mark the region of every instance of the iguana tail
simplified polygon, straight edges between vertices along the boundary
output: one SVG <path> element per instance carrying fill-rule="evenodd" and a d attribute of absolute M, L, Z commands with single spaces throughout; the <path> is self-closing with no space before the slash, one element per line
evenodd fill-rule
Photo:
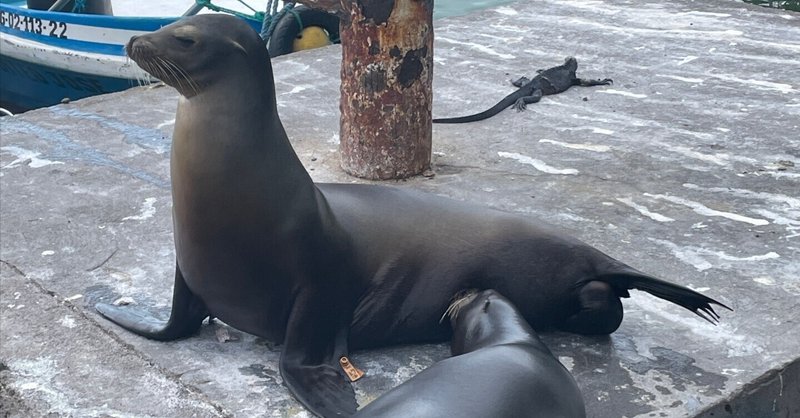
<path fill-rule="evenodd" d="M 479 113 L 467 116 L 448 118 L 441 118 L 432 120 L 433 123 L 465 123 L 478 121 L 486 119 L 495 115 L 514 104 L 516 102 L 518 94 L 516 92 L 507 96 L 495 105 L 489 109 Z"/>

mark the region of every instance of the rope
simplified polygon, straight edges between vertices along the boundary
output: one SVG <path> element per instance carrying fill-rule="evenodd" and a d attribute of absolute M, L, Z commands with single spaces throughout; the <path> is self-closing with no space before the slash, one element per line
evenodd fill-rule
<path fill-rule="evenodd" d="M 72 10 L 72 13 L 84 13 L 86 6 L 86 0 L 75 0 Z"/>
<path fill-rule="evenodd" d="M 292 14 L 295 18 L 301 31 L 304 27 L 302 20 L 299 14 L 294 9 L 295 3 L 285 3 L 283 8 L 279 11 L 277 9 L 278 4 L 272 0 L 269 0 L 263 21 L 261 33 L 260 34 L 265 43 L 269 40 L 277 24 L 284 15 L 288 13 Z"/>
<path fill-rule="evenodd" d="M 205 7 L 212 11 L 223 12 L 244 18 L 257 21 L 262 22 L 262 27 L 260 35 L 266 44 L 269 40 L 277 24 L 283 16 L 288 13 L 293 15 L 297 22 L 301 31 L 305 27 L 298 12 L 294 10 L 295 3 L 291 2 L 284 3 L 284 6 L 279 12 L 277 0 L 268 0 L 266 10 L 266 12 L 258 12 L 242 0 L 237 0 L 243 5 L 254 12 L 253 15 L 246 14 L 212 4 L 212 0 L 195 0 L 196 4 L 202 7 Z M 76 0 L 76 6 L 78 2 L 84 3 L 87 0 Z"/>
<path fill-rule="evenodd" d="M 234 15 L 243 18 L 260 22 L 264 21 L 265 15 L 263 12 L 259 12 L 254 9 L 242 0 L 237 0 L 246 7 L 254 12 L 252 15 L 240 12 L 215 5 L 211 3 L 211 0 L 195 0 L 196 4 L 207 8 L 210 10 L 218 12 L 222 12 Z M 270 0 L 271 4 L 272 0 Z"/>

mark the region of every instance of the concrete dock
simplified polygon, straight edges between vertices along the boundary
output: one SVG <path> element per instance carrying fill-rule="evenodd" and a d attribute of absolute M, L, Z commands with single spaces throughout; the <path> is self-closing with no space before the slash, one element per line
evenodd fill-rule
<path fill-rule="evenodd" d="M 507 80 L 560 64 L 570 54 L 579 60 L 579 77 L 614 79 L 614 86 L 575 88 L 532 105 L 524 113 L 509 109 L 486 121 L 460 125 L 433 125 L 433 176 L 389 183 L 394 186 L 420 189 L 521 214 L 554 224 L 632 266 L 707 294 L 734 308 L 714 327 L 681 308 L 638 291 L 624 301 L 625 318 L 619 330 L 605 339 L 550 332 L 542 337 L 579 382 L 590 417 L 800 417 L 800 71 L 800 14 L 721 0 L 692 1 L 552 0 L 520 2 L 435 22 L 434 117 L 459 116 L 484 110 L 514 90 Z M 98 317 L 93 304 L 123 300 L 167 315 L 171 298 L 174 262 L 168 156 L 177 94 L 171 87 L 143 87 L 0 119 L 0 416 L 151 417 L 306 417 L 310 415 L 290 396 L 278 373 L 279 346 L 214 322 L 190 339 L 165 343 L 141 339 Z M 278 57 L 273 63 L 281 118 L 300 158 L 317 182 L 357 182 L 338 169 L 339 46 Z M 354 385 L 362 405 L 450 353 L 446 344 L 389 348 L 354 353 L 351 360 L 368 374 Z"/>

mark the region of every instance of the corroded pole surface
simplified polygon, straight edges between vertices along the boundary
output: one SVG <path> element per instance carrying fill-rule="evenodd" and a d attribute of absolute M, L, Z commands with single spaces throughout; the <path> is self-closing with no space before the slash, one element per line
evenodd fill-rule
<path fill-rule="evenodd" d="M 337 13 L 341 19 L 340 35 L 342 40 L 340 147 L 342 168 L 352 175 L 370 179 L 404 178 L 418 174 L 429 168 L 431 149 L 431 118 L 433 51 L 432 0 L 343 0 L 339 1 L 307 0 L 302 3 Z"/>

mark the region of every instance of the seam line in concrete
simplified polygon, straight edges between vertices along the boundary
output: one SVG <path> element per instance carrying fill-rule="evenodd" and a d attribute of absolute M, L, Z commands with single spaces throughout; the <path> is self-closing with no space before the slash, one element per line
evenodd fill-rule
<path fill-rule="evenodd" d="M 101 326 L 95 319 L 91 317 L 83 310 L 70 301 L 60 298 L 58 294 L 46 288 L 40 283 L 25 273 L 15 265 L 5 260 L 0 260 L 1 263 L 12 269 L 15 273 L 24 278 L 37 289 L 42 293 L 55 298 L 57 303 L 68 308 L 81 318 L 120 345 L 124 350 L 128 351 L 154 369 L 166 378 L 193 395 L 197 396 L 199 400 L 208 404 L 219 414 L 226 417 L 232 417 L 233 414 L 220 405 L 208 398 L 204 393 L 194 386 L 185 383 L 180 380 L 180 375 L 172 372 L 156 363 L 148 356 L 132 345 L 126 342 L 115 333 Z M 92 270 L 98 268 L 113 257 L 116 252 L 116 250 L 105 260 Z"/>

